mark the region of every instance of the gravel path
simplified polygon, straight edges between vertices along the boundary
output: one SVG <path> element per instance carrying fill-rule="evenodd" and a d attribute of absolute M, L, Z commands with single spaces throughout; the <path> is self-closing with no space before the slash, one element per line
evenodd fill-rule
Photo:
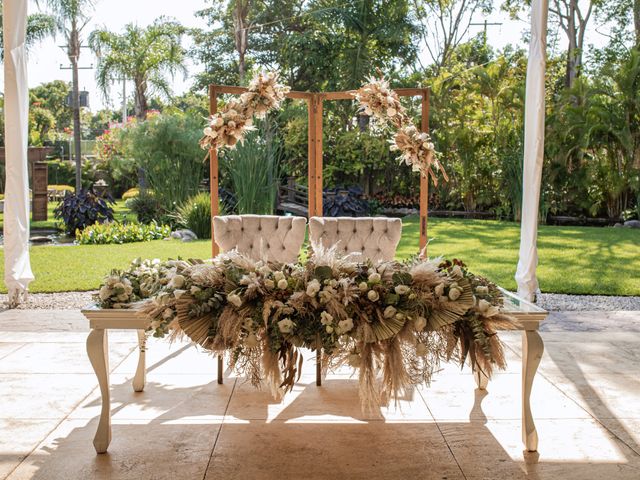
<path fill-rule="evenodd" d="M 538 296 L 537 304 L 546 310 L 551 311 L 640 311 L 640 297 L 637 296 L 633 297 L 585 295 L 547 294 L 542 294 Z"/>
<path fill-rule="evenodd" d="M 73 292 L 51 293 L 43 293 L 29 294 L 27 301 L 19 305 L 17 309 L 35 309 L 58 310 L 79 310 L 93 303 L 92 295 L 97 291 L 90 291 L 88 292 Z M 4 309 L 8 298 L 6 294 L 0 294 L 0 310 Z"/>
<path fill-rule="evenodd" d="M 585 295 L 540 294 L 537 304 L 548 311 L 640 311 L 640 297 L 599 296 Z M 77 310 L 93 303 L 92 295 L 96 293 L 94 290 L 89 292 L 68 292 L 49 294 L 30 294 L 27 301 L 19 306 L 20 309 L 41 309 L 62 310 L 66 309 Z M 0 311 L 7 300 L 7 295 L 0 295 Z"/>

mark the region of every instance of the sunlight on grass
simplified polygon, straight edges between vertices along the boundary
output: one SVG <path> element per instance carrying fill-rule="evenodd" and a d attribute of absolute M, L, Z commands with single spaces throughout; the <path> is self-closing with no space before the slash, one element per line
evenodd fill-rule
<path fill-rule="evenodd" d="M 538 271 L 542 290 L 546 292 L 583 294 L 640 295 L 640 285 L 637 274 L 640 270 L 640 231 L 629 229 L 540 226 L 539 249 L 540 263 Z M 31 285 L 32 292 L 45 292 L 96 289 L 102 277 L 113 268 L 125 268 L 135 257 L 156 258 L 210 258 L 210 241 L 187 242 L 158 240 L 150 242 L 119 245 L 93 245 L 70 247 L 38 246 L 31 249 L 32 267 L 37 279 Z M 514 275 L 518 257 L 519 235 L 519 224 L 497 221 L 450 219 L 430 219 L 428 234 L 430 240 L 429 255 L 463 259 L 472 271 L 482 274 L 506 288 L 515 289 Z M 419 250 L 418 217 L 408 217 L 403 220 L 403 235 L 397 253 L 398 259 L 406 258 Z M 4 282 L 0 279 L 0 291 L 5 292 Z M 0 269 L 2 276 L 4 266 L 2 262 Z"/>

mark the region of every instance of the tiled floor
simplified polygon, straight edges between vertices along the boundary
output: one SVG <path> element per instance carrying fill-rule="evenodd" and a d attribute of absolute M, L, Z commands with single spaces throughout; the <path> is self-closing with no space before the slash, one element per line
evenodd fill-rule
<path fill-rule="evenodd" d="M 134 394 L 130 381 L 137 363 L 134 332 L 115 332 L 110 335 L 113 437 L 108 454 L 96 455 L 92 445 L 100 403 L 96 381 L 85 353 L 87 323 L 78 312 L 23 311 L 0 312 L 0 478 L 19 479 L 378 479 L 640 479 L 640 312 L 625 314 L 623 322 L 610 321 L 606 329 L 599 314 L 562 313 L 551 317 L 543 334 L 546 349 L 531 398 L 540 440 L 539 453 L 524 453 L 520 436 L 520 337 L 515 331 L 502 336 L 508 346 L 509 368 L 492 379 L 486 392 L 476 390 L 471 374 L 446 365 L 431 386 L 415 388 L 396 407 L 365 415 L 360 411 L 356 382 L 346 374 L 328 375 L 322 387 L 315 387 L 313 358 L 307 361 L 301 383 L 280 403 L 228 373 L 224 386 L 215 383 L 215 360 L 187 344 L 150 341 L 147 357 L 148 373 L 145 392 Z"/>

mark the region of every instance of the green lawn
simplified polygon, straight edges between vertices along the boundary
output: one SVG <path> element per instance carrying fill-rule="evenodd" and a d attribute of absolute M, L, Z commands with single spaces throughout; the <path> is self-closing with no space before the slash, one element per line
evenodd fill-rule
<path fill-rule="evenodd" d="M 540 226 L 539 249 L 540 263 L 538 272 L 543 292 L 594 294 L 640 295 L 640 231 L 628 229 Z M 151 242 L 120 245 L 97 245 L 70 247 L 36 246 L 31 249 L 31 260 L 36 279 L 31 286 L 32 292 L 45 292 L 96 289 L 103 276 L 113 268 L 124 268 L 134 257 L 159 258 L 207 258 L 210 254 L 210 241 L 185 242 L 160 240 Z M 515 289 L 514 275 L 517 261 L 519 241 L 519 227 L 516 223 L 480 220 L 431 219 L 429 223 L 430 255 L 461 258 L 475 272 L 485 275 L 506 288 Z M 403 258 L 417 252 L 419 240 L 417 217 L 404 218 L 403 237 L 398 249 L 398 257 Z M 6 291 L 1 278 L 0 291 Z M 0 269 L 2 275 L 4 266 L 2 262 Z"/>

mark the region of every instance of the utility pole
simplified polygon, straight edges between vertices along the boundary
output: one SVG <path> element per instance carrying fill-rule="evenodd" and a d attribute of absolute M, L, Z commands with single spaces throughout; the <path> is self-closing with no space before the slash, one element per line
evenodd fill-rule
<path fill-rule="evenodd" d="M 490 22 L 486 19 L 485 18 L 484 22 L 478 23 L 471 23 L 468 25 L 475 26 L 482 26 L 484 27 L 483 32 L 483 44 L 486 49 L 487 43 L 487 27 L 490 26 L 499 26 L 503 24 L 500 22 Z"/>
<path fill-rule="evenodd" d="M 80 105 L 79 96 L 79 69 L 93 69 L 93 64 L 89 67 L 79 67 L 78 62 L 81 48 L 88 48 L 80 44 L 79 32 L 76 23 L 75 18 L 72 22 L 71 32 L 68 45 L 60 47 L 66 50 L 71 66 L 67 67 L 60 65 L 60 70 L 72 70 L 72 85 L 71 104 L 73 115 L 74 150 L 76 177 L 75 188 L 78 193 L 82 187 L 81 177 L 82 175 L 81 138 Z"/>
<path fill-rule="evenodd" d="M 122 77 L 122 121 L 123 127 L 126 125 L 127 121 L 127 103 L 126 90 L 126 78 Z"/>

